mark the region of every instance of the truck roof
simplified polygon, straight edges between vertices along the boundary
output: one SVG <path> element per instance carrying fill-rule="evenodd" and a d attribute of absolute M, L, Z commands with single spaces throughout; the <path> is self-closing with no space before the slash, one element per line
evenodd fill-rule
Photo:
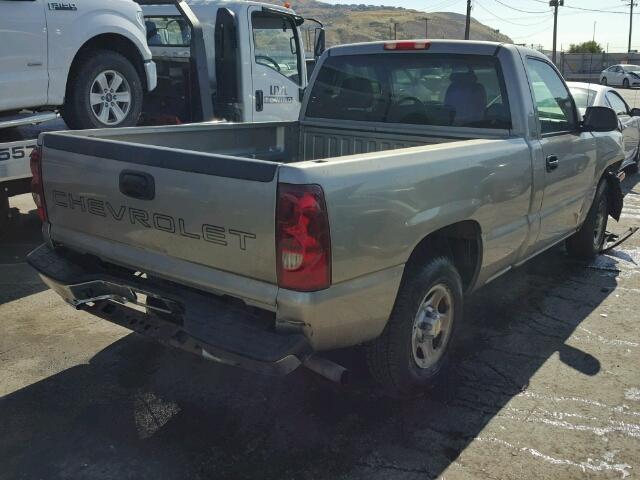
<path fill-rule="evenodd" d="M 351 55 L 355 55 L 381 53 L 385 52 L 392 53 L 393 49 L 385 48 L 386 45 L 399 44 L 404 44 L 405 48 L 394 50 L 399 53 L 405 52 L 424 53 L 466 54 L 475 55 L 494 55 L 501 48 L 505 48 L 510 50 L 515 49 L 522 51 L 525 55 L 548 58 L 538 51 L 508 43 L 504 43 L 487 41 L 465 40 L 435 39 L 404 39 L 402 40 L 391 40 L 348 44 L 331 47 L 327 51 L 327 56 Z M 405 47 L 415 42 L 416 48 L 407 48 Z"/>
<path fill-rule="evenodd" d="M 404 39 L 402 40 L 393 40 L 359 43 L 348 44 L 331 47 L 329 51 L 329 55 L 347 55 L 371 53 L 380 53 L 383 51 L 391 52 L 392 50 L 384 47 L 396 44 L 406 46 L 414 43 L 416 48 L 403 48 L 396 50 L 405 52 L 410 51 L 417 53 L 436 53 L 440 52 L 453 53 L 459 49 L 459 53 L 478 54 L 483 53 L 492 54 L 503 44 L 495 42 L 455 40 L 425 39 Z"/>

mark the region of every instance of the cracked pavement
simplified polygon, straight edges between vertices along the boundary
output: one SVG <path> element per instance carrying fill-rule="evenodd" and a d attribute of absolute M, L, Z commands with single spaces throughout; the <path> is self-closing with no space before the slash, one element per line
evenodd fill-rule
<path fill-rule="evenodd" d="M 242 478 L 279 479 L 392 479 L 640 478 L 640 253 L 640 234 L 589 264 L 570 260 L 558 246 L 475 293 L 466 304 L 465 323 L 449 375 L 423 398 L 399 403 L 379 396 L 371 387 L 358 350 L 331 354 L 354 371 L 359 382 L 349 387 L 336 386 L 302 368 L 285 378 L 261 377 L 157 345 L 119 327 L 70 308 L 44 286 L 24 262 L 24 255 L 39 243 L 38 223 L 29 196 L 20 196 L 13 204 L 21 209 L 14 219 L 16 228 L 0 241 L 0 479 Z M 621 223 L 609 225 L 615 232 L 640 223 L 640 174 L 625 180 L 626 200 Z"/>

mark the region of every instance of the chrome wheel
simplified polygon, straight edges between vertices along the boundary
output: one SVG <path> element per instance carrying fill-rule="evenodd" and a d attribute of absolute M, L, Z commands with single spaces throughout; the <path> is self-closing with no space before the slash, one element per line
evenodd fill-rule
<path fill-rule="evenodd" d="M 601 200 L 598 207 L 594 224 L 593 241 L 593 246 L 595 251 L 600 250 L 604 239 L 606 226 L 607 212 L 607 203 Z"/>
<path fill-rule="evenodd" d="M 131 106 L 131 90 L 129 84 L 124 76 L 118 72 L 113 70 L 107 70 L 100 73 L 94 80 L 91 87 L 90 96 L 90 103 L 91 109 L 94 115 L 102 124 L 112 126 L 118 125 L 124 121 L 128 114 Z"/>
<path fill-rule="evenodd" d="M 452 330 L 454 314 L 453 294 L 445 284 L 435 284 L 423 298 L 414 320 L 412 335 L 412 348 L 413 358 L 417 366 L 422 369 L 428 369 L 434 367 L 444 354 Z"/>

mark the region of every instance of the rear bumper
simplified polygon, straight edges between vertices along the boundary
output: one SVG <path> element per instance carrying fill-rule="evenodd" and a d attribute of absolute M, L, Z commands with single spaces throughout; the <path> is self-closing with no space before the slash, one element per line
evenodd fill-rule
<path fill-rule="evenodd" d="M 217 362 L 271 375 L 285 375 L 297 368 L 313 352 L 307 339 L 302 334 L 281 334 L 274 331 L 274 313 L 239 304 L 214 295 L 172 283 L 143 278 L 123 268 L 101 264 L 95 260 L 68 252 L 53 250 L 43 244 L 28 255 L 27 262 L 37 270 L 44 282 L 72 306 L 151 338 L 161 343 L 184 350 Z M 153 310 L 145 308 L 144 297 L 152 297 L 163 302 Z"/>

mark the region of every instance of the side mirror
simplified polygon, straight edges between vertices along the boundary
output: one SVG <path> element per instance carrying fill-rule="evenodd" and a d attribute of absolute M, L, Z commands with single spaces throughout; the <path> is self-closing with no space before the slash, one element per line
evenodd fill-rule
<path fill-rule="evenodd" d="M 322 27 L 318 31 L 318 36 L 317 34 L 316 42 L 314 48 L 314 57 L 319 57 L 325 50 L 325 31 Z"/>
<path fill-rule="evenodd" d="M 640 116 L 640 108 L 632 108 L 630 112 L 630 114 L 633 118 L 634 117 Z"/>
<path fill-rule="evenodd" d="M 618 130 L 619 124 L 617 116 L 613 109 L 606 107 L 594 106 L 587 108 L 585 113 L 582 127 L 583 131 L 592 132 L 608 132 Z"/>

